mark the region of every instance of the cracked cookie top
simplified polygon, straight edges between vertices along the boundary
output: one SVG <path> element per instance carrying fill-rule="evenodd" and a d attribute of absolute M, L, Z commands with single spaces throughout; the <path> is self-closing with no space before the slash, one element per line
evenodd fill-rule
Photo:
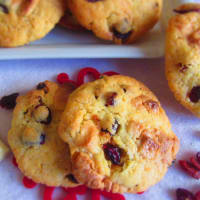
<path fill-rule="evenodd" d="M 179 147 L 179 141 L 171 129 L 170 123 L 158 100 L 149 89 L 139 82 L 132 78 L 120 75 L 117 75 L 109 77 L 105 76 L 101 79 L 83 85 L 74 91 L 69 98 L 64 112 L 62 116 L 58 131 L 63 140 L 69 143 L 73 168 L 73 173 L 77 180 L 87 185 L 92 188 L 104 189 L 108 191 L 123 193 L 128 192 L 135 193 L 144 191 L 156 183 L 161 180 L 174 159 Z"/>

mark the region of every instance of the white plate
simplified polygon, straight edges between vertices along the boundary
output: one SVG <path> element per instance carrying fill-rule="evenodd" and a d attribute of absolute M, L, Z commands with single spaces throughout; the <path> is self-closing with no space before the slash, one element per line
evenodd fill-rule
<path fill-rule="evenodd" d="M 147 57 L 145 58 L 161 57 L 163 54 L 163 38 L 161 32 L 158 27 L 153 30 L 149 33 L 140 41 L 133 45 L 116 45 L 105 42 L 94 37 L 92 33 L 86 32 L 77 32 L 64 29 L 60 27 L 56 27 L 56 29 L 54 30 L 41 40 L 32 43 L 23 47 L 15 48 L 0 48 L 0 59 L 17 59 L 40 58 L 142 58 Z M 157 47 L 152 52 L 152 46 Z"/>
<path fill-rule="evenodd" d="M 41 58 L 156 58 L 164 56 L 164 35 L 161 30 L 160 25 L 158 25 L 153 29 L 140 40 L 133 44 L 129 45 L 115 45 L 105 41 L 97 39 L 92 33 L 86 32 L 75 32 L 59 27 L 55 29 L 44 38 L 38 41 L 32 43 L 23 47 L 17 48 L 0 48 L 0 60 L 7 59 L 18 59 Z M 199 2 L 199 0 L 164 0 L 164 9 L 163 11 L 164 17 L 162 16 L 162 21 L 165 26 L 169 18 L 173 13 L 173 8 L 182 3 L 189 2 Z"/>

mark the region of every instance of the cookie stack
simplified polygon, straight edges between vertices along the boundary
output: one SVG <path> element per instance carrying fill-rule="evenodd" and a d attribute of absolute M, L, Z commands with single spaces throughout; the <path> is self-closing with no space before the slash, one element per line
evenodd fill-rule
<path fill-rule="evenodd" d="M 150 90 L 141 83 L 134 79 L 126 76 L 118 75 L 112 76 L 105 76 L 95 81 L 84 84 L 76 89 L 70 84 L 65 84 L 59 85 L 55 83 L 48 81 L 39 84 L 36 88 L 25 95 L 18 97 L 16 106 L 13 114 L 12 127 L 8 135 L 8 141 L 16 159 L 20 170 L 28 177 L 36 182 L 45 184 L 49 186 L 54 186 L 73 187 L 79 184 L 84 184 L 88 187 L 98 189 L 110 191 L 114 193 L 122 193 L 126 192 L 133 193 L 143 192 L 162 179 L 175 157 L 179 147 L 179 141 L 171 129 L 170 123 L 158 100 Z"/>
<path fill-rule="evenodd" d="M 67 13 L 60 23 L 69 28 L 69 27 L 75 29 L 81 25 L 88 30 L 90 30 L 99 38 L 112 41 L 118 44 L 131 43 L 148 31 L 156 24 L 160 17 L 162 5 L 162 0 L 136 0 L 132 1 L 128 0 L 103 0 L 105 1 L 97 0 L 33 0 L 29 1 L 19 0 L 17 1 L 11 0 L 0 1 L 0 47 L 14 47 L 23 45 L 42 38 L 50 31 L 54 28 L 64 14 Z M 69 14 L 70 11 L 73 14 Z"/>

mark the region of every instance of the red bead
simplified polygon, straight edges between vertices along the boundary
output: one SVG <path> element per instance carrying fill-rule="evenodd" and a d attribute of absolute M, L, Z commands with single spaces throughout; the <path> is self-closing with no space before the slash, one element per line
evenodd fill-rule
<path fill-rule="evenodd" d="M 100 195 L 101 191 L 99 190 L 92 190 L 91 192 L 92 200 L 100 200 Z"/>
<path fill-rule="evenodd" d="M 87 187 L 83 185 L 79 186 L 71 188 L 65 188 L 63 189 L 69 193 L 74 193 L 80 195 L 84 195 L 87 191 Z"/>
<path fill-rule="evenodd" d="M 46 186 L 44 192 L 43 200 L 52 200 L 52 196 L 55 189 L 55 187 L 50 187 Z"/>
<path fill-rule="evenodd" d="M 57 78 L 57 82 L 61 84 L 66 83 L 67 80 L 69 80 L 69 78 L 68 74 L 64 73 L 59 73 L 61 74 L 58 74 Z"/>
<path fill-rule="evenodd" d="M 65 200 L 77 200 L 76 194 L 74 193 L 69 193 L 69 195 L 68 193 L 64 199 Z"/>
<path fill-rule="evenodd" d="M 84 79 L 87 74 L 93 74 L 91 75 L 95 78 L 93 79 L 99 79 L 100 75 L 100 74 L 95 68 L 87 67 L 82 69 L 81 69 L 78 74 L 77 81 L 78 86 L 82 85 L 84 83 Z"/>
<path fill-rule="evenodd" d="M 18 167 L 18 165 L 16 161 L 16 158 L 13 156 L 12 162 L 15 167 Z"/>
<path fill-rule="evenodd" d="M 34 187 L 38 184 L 36 183 L 30 179 L 25 176 L 24 175 L 23 182 L 24 186 L 29 189 L 35 188 Z"/>
<path fill-rule="evenodd" d="M 107 71 L 109 72 L 104 72 L 103 75 L 111 76 L 114 75 L 119 75 L 119 73 L 112 71 Z"/>
<path fill-rule="evenodd" d="M 183 170 L 184 170 L 191 176 L 196 179 L 200 179 L 200 170 L 197 170 L 190 162 L 182 160 L 180 160 L 179 163 Z"/>
<path fill-rule="evenodd" d="M 200 191 L 198 191 L 195 195 L 196 200 L 200 200 Z"/>

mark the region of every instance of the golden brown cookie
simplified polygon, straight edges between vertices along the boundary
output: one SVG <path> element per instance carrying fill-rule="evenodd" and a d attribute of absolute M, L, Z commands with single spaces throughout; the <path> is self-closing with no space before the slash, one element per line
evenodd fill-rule
<path fill-rule="evenodd" d="M 69 0 L 69 6 L 73 14 L 81 25 L 89 30 L 93 31 L 96 36 L 103 39 L 113 41 L 118 44 L 125 43 L 131 43 L 140 37 L 154 26 L 158 20 L 160 16 L 162 5 L 162 0 L 107 0 Z"/>
<path fill-rule="evenodd" d="M 196 115 L 200 118 L 200 55 L 200 4 L 185 4 L 176 9 L 177 15 L 170 20 L 169 25 L 167 30 L 166 45 L 166 75 L 170 88 L 174 94 L 177 100 Z"/>
<path fill-rule="evenodd" d="M 8 134 L 8 141 L 16 159 L 19 168 L 24 174 L 26 176 L 38 183 L 45 184 L 49 186 L 57 186 L 72 187 L 78 185 L 76 180 L 71 172 L 71 163 L 68 145 L 61 140 L 57 132 L 57 128 L 60 121 L 61 114 L 63 110 L 69 94 L 70 94 L 73 88 L 68 85 L 60 86 L 55 83 L 46 80 L 44 83 L 40 83 L 35 90 L 30 91 L 25 95 L 17 98 L 17 104 L 14 110 L 11 129 Z"/>
<path fill-rule="evenodd" d="M 62 116 L 58 131 L 63 140 L 69 144 L 72 159 L 73 173 L 78 181 L 87 185 L 88 187 L 102 189 L 116 193 L 121 193 L 125 192 L 136 193 L 144 191 L 162 179 L 175 157 L 179 147 L 179 141 L 171 129 L 170 123 L 158 100 L 148 88 L 138 81 L 132 78 L 120 75 L 116 75 L 109 77 L 106 76 L 101 79 L 82 85 L 71 94 L 69 98 L 64 112 Z"/>
<path fill-rule="evenodd" d="M 23 45 L 35 40 L 39 39 L 43 37 L 51 30 L 64 14 L 66 7 L 66 0 L 8 0 L 0 0 L 0 47 L 14 47 Z"/>

